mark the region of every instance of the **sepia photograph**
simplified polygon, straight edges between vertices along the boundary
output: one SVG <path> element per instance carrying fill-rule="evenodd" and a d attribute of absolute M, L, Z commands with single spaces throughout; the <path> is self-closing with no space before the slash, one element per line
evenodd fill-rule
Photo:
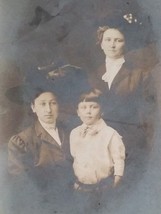
<path fill-rule="evenodd" d="M 161 2 L 157 0 L 152 1 L 148 0 L 31 0 L 0 0 L 0 7 L 0 126 L 0 214 L 142 214 L 160 214 L 161 206 L 161 172 L 160 168 L 161 162 L 161 66 L 160 60 L 161 54 Z"/>

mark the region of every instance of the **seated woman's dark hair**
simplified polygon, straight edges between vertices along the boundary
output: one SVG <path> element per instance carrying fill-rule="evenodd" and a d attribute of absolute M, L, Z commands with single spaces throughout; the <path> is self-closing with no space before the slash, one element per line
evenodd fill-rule
<path fill-rule="evenodd" d="M 32 92 L 30 96 L 30 103 L 34 104 L 35 99 L 39 97 L 41 94 L 46 93 L 52 93 L 55 97 L 58 102 L 58 97 L 56 93 L 57 92 L 55 92 L 52 90 L 40 88 L 35 88 Z"/>

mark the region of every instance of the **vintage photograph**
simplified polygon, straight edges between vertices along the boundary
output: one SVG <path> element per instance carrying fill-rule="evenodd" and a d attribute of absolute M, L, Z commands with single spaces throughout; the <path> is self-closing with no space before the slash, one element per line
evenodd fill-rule
<path fill-rule="evenodd" d="M 161 207 L 160 203 L 161 195 L 160 185 L 161 175 L 160 165 L 161 161 L 161 148 L 160 144 L 161 134 L 161 66 L 160 62 L 161 50 L 161 3 L 157 0 L 152 1 L 148 0 L 47 0 L 9 0 L 5 1 L 0 0 L 0 89 L 0 187 L 1 191 L 0 202 L 0 214 L 133 214 L 160 214 Z"/>

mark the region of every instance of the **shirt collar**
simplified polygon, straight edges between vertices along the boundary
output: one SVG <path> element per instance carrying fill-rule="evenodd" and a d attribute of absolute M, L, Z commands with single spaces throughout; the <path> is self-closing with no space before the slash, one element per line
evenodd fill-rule
<path fill-rule="evenodd" d="M 100 128 L 100 124 L 101 126 L 104 122 L 102 118 L 100 118 L 96 123 L 92 125 L 88 125 L 83 123 L 81 127 L 83 128 L 87 128 L 88 127 L 90 129 L 98 129 L 98 125 Z"/>
<path fill-rule="evenodd" d="M 125 61 L 125 59 L 123 55 L 122 57 L 121 57 L 117 59 L 112 59 L 108 57 L 106 57 L 106 61 L 105 59 L 106 64 L 110 64 L 111 66 L 111 64 L 115 65 L 119 65 L 124 63 Z"/>
<path fill-rule="evenodd" d="M 49 124 L 45 123 L 40 120 L 39 121 L 40 123 L 44 129 L 50 130 L 54 129 L 54 130 L 58 129 L 56 127 L 56 123 Z"/>

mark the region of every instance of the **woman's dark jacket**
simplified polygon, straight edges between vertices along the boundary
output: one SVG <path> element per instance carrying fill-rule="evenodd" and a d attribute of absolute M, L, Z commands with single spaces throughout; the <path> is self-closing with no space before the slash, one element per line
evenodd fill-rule
<path fill-rule="evenodd" d="M 71 173 L 70 175 L 71 170 L 72 162 L 70 158 L 69 149 L 69 143 L 68 139 L 67 134 L 63 128 L 59 125 L 57 126 L 61 142 L 63 143 L 61 147 L 44 129 L 38 121 L 36 121 L 35 124 L 18 134 L 12 137 L 9 142 L 8 147 L 8 157 L 9 173 L 13 175 L 20 175 L 25 174 L 32 177 L 38 181 L 39 180 L 46 182 L 54 181 L 58 182 L 62 179 L 69 177 L 70 180 Z"/>
<path fill-rule="evenodd" d="M 144 144 L 147 132 L 147 128 L 151 130 L 151 120 L 149 116 L 154 112 L 155 100 L 155 92 L 153 83 L 151 77 L 150 72 L 146 69 L 131 62 L 125 59 L 125 62 L 116 76 L 113 81 L 110 90 L 107 83 L 102 80 L 102 76 L 106 71 L 105 67 L 105 63 L 100 67 L 94 75 L 93 79 L 91 79 L 91 84 L 102 91 L 104 96 L 103 102 L 103 106 L 104 118 L 108 125 L 109 125 L 116 129 L 123 137 L 127 150 L 131 149 L 133 144 L 142 146 L 140 145 Z"/>

